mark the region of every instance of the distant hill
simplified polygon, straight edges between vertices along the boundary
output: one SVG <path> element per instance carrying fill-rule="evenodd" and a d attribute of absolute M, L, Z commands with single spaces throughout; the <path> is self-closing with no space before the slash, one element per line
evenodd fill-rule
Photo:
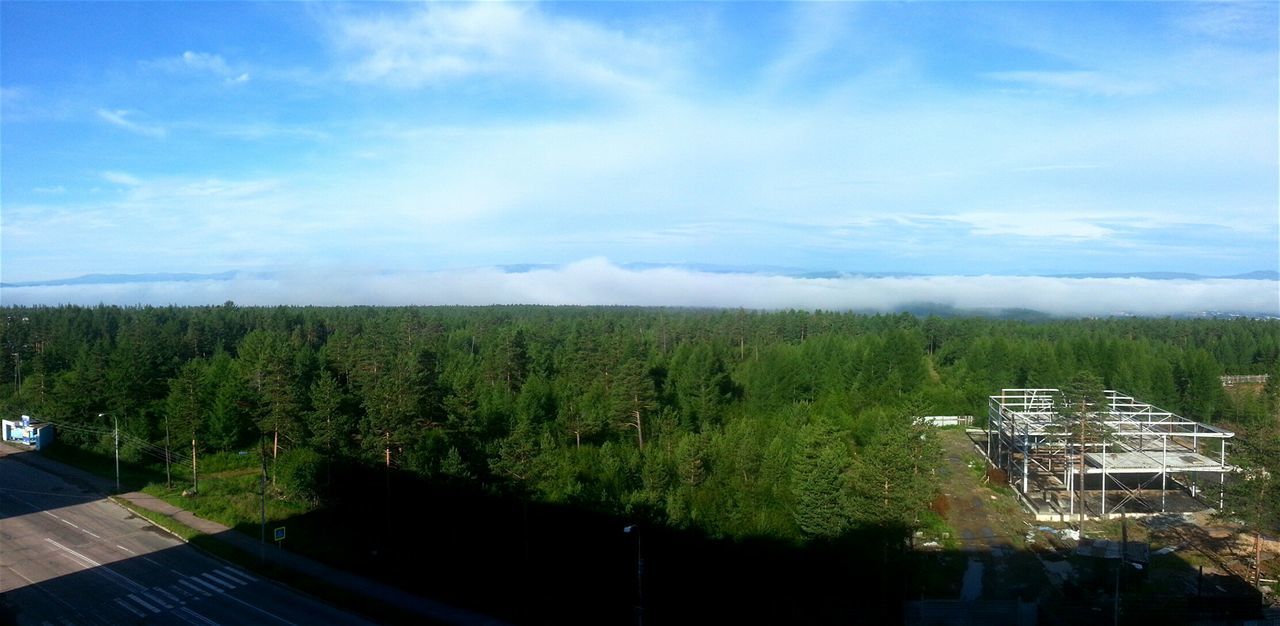
<path fill-rule="evenodd" d="M 1274 271 L 1255 271 L 1241 274 L 1222 276 L 1208 276 L 1190 273 L 1168 272 L 1140 272 L 1118 273 L 1090 273 L 1060 274 L 1050 275 L 1050 277 L 1061 278 L 1138 278 L 1152 280 L 1197 280 L 1220 279 L 1267 280 L 1280 280 L 1280 272 Z"/>
<path fill-rule="evenodd" d="M 241 273 L 233 270 L 214 274 L 184 273 L 111 274 L 90 274 L 71 278 L 20 282 L 0 283 L 0 287 L 14 288 L 19 287 L 30 287 L 84 285 L 122 284 L 168 282 L 186 282 L 216 280 L 231 280 Z"/>

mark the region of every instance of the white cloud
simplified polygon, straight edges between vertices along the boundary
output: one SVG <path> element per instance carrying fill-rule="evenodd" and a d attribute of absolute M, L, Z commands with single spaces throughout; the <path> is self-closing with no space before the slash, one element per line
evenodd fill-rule
<path fill-rule="evenodd" d="M 164 137 L 167 133 L 165 128 L 158 126 L 141 124 L 128 119 L 132 112 L 125 110 L 116 110 L 98 109 L 97 114 L 99 118 L 115 126 L 140 135 L 156 138 Z"/>
<path fill-rule="evenodd" d="M 933 303 L 965 309 L 1029 309 L 1067 316 L 1130 314 L 1154 316 L 1198 313 L 1206 311 L 1234 311 L 1280 315 L 1276 281 L 1216 279 L 1205 280 L 1083 279 L 1018 276 L 952 276 L 812 279 L 754 274 L 717 274 L 670 268 L 635 270 L 622 269 L 603 259 L 590 259 L 557 268 L 512 274 L 490 269 L 390 273 L 333 268 L 281 271 L 266 279 L 243 275 L 234 280 L 73 286 L 4 288 L 4 301 L 14 304 L 215 304 L 230 300 L 246 305 L 477 305 L 500 304 L 686 306 L 762 309 L 802 309 L 891 311 L 915 304 Z"/>
<path fill-rule="evenodd" d="M 228 75 L 232 72 L 221 55 L 206 53 L 201 53 L 190 51 L 185 51 L 181 57 L 183 64 L 189 68 L 200 71 L 207 71 L 222 75 Z"/>
<path fill-rule="evenodd" d="M 590 23 L 547 15 L 535 6 L 492 3 L 433 4 L 407 12 L 397 10 L 369 15 L 344 15 L 333 20 L 334 44 L 348 59 L 344 77 L 354 82 L 387 84 L 399 87 L 420 87 L 475 77 L 499 77 L 520 81 L 542 81 L 615 90 L 633 94 L 648 91 L 654 79 L 672 71 L 674 64 L 668 49 L 672 42 L 648 41 Z"/>

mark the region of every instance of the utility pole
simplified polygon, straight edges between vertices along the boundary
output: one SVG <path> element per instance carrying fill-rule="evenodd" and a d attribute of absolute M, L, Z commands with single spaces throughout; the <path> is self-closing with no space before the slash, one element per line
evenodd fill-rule
<path fill-rule="evenodd" d="M 116 491 L 118 494 L 121 490 L 120 483 L 119 456 L 119 437 L 118 418 L 113 413 L 114 433 L 115 470 L 116 478 Z M 98 418 L 105 417 L 105 413 L 99 413 Z"/>
<path fill-rule="evenodd" d="M 266 511 L 266 493 L 267 469 L 265 449 L 265 445 L 261 433 L 259 441 L 261 470 L 260 481 L 261 508 L 260 509 L 260 562 L 265 563 L 265 533 Z"/>
<path fill-rule="evenodd" d="M 170 440 L 169 417 L 166 412 L 165 419 L 166 442 L 165 445 L 166 477 L 166 487 L 171 489 L 171 472 L 170 468 L 171 464 L 171 449 Z"/>
<path fill-rule="evenodd" d="M 192 438 L 192 466 L 193 492 L 198 493 L 198 486 L 197 465 L 196 456 L 197 452 L 196 439 Z"/>

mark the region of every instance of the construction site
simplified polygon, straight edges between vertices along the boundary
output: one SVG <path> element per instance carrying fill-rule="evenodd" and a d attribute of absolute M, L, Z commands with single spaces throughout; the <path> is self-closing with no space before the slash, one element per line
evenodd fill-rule
<path fill-rule="evenodd" d="M 1059 389 L 1032 389 L 1005 389 L 990 398 L 984 452 L 990 467 L 1007 480 L 1024 507 L 1039 521 L 1065 522 L 1092 519 L 1192 512 L 1220 506 L 1227 473 L 1235 469 L 1227 463 L 1228 442 L 1235 433 L 1181 416 L 1110 389 L 1090 399 L 1070 398 Z"/>

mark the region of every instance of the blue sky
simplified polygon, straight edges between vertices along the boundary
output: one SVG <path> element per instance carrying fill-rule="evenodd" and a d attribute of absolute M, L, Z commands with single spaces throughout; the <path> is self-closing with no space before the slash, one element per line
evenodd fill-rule
<path fill-rule="evenodd" d="M 960 275 L 1167 271 L 1219 275 L 1277 269 L 1280 257 L 1280 118 L 1277 3 L 546 4 L 0 3 L 0 278 L 9 283 L 98 273 L 266 271 L 313 277 L 340 272 L 435 272 L 520 263 L 675 263 Z"/>

